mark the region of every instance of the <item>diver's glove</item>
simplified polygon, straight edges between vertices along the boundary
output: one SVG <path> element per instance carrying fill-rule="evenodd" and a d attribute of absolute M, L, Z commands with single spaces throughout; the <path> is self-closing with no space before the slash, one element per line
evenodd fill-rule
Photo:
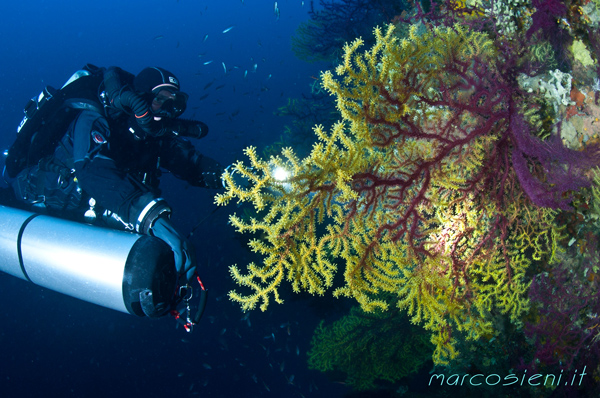
<path fill-rule="evenodd" d="M 170 246 L 174 254 L 176 270 L 180 276 L 185 276 L 188 281 L 192 279 L 196 270 L 196 257 L 193 245 L 186 239 L 182 237 L 176 230 L 169 219 L 163 216 L 155 220 L 150 228 L 150 234 L 162 240 Z"/>

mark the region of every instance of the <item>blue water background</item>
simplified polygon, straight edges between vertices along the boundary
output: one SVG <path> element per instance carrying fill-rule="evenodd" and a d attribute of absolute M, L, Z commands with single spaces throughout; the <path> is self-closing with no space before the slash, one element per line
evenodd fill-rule
<path fill-rule="evenodd" d="M 342 396 L 348 387 L 307 368 L 306 355 L 314 328 L 323 316 L 333 320 L 348 303 L 291 294 L 284 288 L 285 305 L 271 304 L 267 312 L 254 311 L 247 316 L 225 296 L 234 287 L 227 268 L 233 263 L 245 268 L 252 256 L 227 223 L 227 215 L 237 209 L 231 205 L 212 214 L 192 237 L 200 258 L 199 272 L 211 293 L 206 314 L 194 333 L 188 334 L 169 317 L 158 320 L 142 319 L 90 304 L 49 291 L 4 274 L 0 274 L 0 321 L 0 397 L 96 397 L 119 396 L 175 397 Z M 279 0 L 280 18 L 275 18 L 273 1 L 256 0 L 78 1 L 33 0 L 24 2 L 4 2 L 2 7 L 0 71 L 0 147 L 6 148 L 14 138 L 24 104 L 47 84 L 59 88 L 75 70 L 87 63 L 103 66 L 117 65 L 135 74 L 147 66 L 162 66 L 178 75 L 184 91 L 191 95 L 186 116 L 202 120 L 210 126 L 209 136 L 195 143 L 199 150 L 225 164 L 243 158 L 242 149 L 250 145 L 260 147 L 277 140 L 290 120 L 273 114 L 291 98 L 310 92 L 310 85 L 326 65 L 308 64 L 297 59 L 291 51 L 291 37 L 300 22 L 308 19 L 308 1 Z M 174 221 L 185 234 L 213 210 L 213 191 L 192 188 L 166 174 L 162 182 L 163 193 L 175 209 Z"/>

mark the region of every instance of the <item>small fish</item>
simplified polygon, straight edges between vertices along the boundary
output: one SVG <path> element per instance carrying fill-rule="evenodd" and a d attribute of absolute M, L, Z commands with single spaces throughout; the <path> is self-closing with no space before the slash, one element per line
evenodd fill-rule
<path fill-rule="evenodd" d="M 247 77 L 248 72 L 246 69 L 244 72 L 244 79 L 248 78 Z"/>
<path fill-rule="evenodd" d="M 258 66 L 256 62 L 253 66 L 253 71 L 252 71 L 253 73 L 257 71 L 257 68 Z"/>
<path fill-rule="evenodd" d="M 159 35 L 157 36 L 156 36 L 152 39 L 155 40 L 159 40 L 164 38 L 164 35 Z"/>
<path fill-rule="evenodd" d="M 267 80 L 269 80 L 272 76 L 272 74 L 269 74 L 266 79 Z"/>
<path fill-rule="evenodd" d="M 300 354 L 300 350 L 298 346 L 296 346 L 296 355 L 299 356 Z"/>
<path fill-rule="evenodd" d="M 225 29 L 224 29 L 222 33 L 226 33 L 232 30 L 235 26 L 236 25 L 233 25 L 229 27 Z"/>
<path fill-rule="evenodd" d="M 277 20 L 279 20 L 280 16 L 280 12 L 278 7 L 278 3 L 276 1 L 274 4 L 274 13 L 276 17 Z"/>
<path fill-rule="evenodd" d="M 217 79 L 213 79 L 213 80 L 206 84 L 203 89 L 205 90 L 209 88 L 216 80 Z"/>
<path fill-rule="evenodd" d="M 219 90 L 225 87 L 225 84 L 222 84 L 220 85 L 216 87 L 215 86 L 215 91 Z"/>
<path fill-rule="evenodd" d="M 246 312 L 242 318 L 241 319 L 242 321 L 246 321 L 248 327 L 251 327 L 251 322 L 249 318 L 250 314 L 250 312 Z M 238 111 L 239 113 L 239 110 Z"/>
<path fill-rule="evenodd" d="M 265 341 L 267 339 L 273 338 L 273 340 L 275 339 L 274 336 L 274 334 L 272 333 L 268 335 L 265 335 L 264 337 Z"/>
<path fill-rule="evenodd" d="M 270 392 L 270 389 L 268 385 L 263 381 L 262 383 L 265 389 L 269 392 Z"/>
<path fill-rule="evenodd" d="M 211 60 L 204 62 L 203 65 L 208 65 L 214 61 L 212 60 Z"/>
<path fill-rule="evenodd" d="M 212 366 L 207 363 L 203 363 L 203 365 L 202 365 L 205 369 L 210 370 L 212 369 Z"/>
<path fill-rule="evenodd" d="M 206 34 L 203 39 L 203 43 L 204 42 L 208 39 L 209 36 L 210 35 Z"/>
<path fill-rule="evenodd" d="M 199 98 L 199 100 L 203 100 L 207 98 L 209 95 L 208 93 L 204 95 Z"/>
<path fill-rule="evenodd" d="M 227 69 L 225 64 L 226 63 L 222 62 L 222 66 L 223 66 L 224 73 L 227 73 Z"/>

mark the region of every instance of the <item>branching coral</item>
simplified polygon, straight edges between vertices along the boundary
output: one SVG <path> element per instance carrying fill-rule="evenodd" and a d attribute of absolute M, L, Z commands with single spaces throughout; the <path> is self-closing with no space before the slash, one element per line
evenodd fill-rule
<path fill-rule="evenodd" d="M 533 136 L 515 101 L 525 93 L 516 84 L 517 74 L 500 68 L 492 41 L 484 33 L 471 31 L 458 25 L 447 28 L 429 28 L 413 25 L 408 38 L 400 40 L 394 36 L 394 27 L 375 31 L 376 43 L 370 50 L 360 54 L 361 39 L 345 47 L 344 62 L 336 69 L 337 79 L 329 72 L 323 74 L 323 86 L 334 95 L 343 118 L 329 133 L 316 126 L 318 140 L 308 157 L 300 161 L 289 148 L 267 161 L 258 158 L 253 148 L 246 150 L 252 169 L 238 161 L 234 169 L 250 180 L 250 188 L 237 187 L 229 173 L 224 174 L 228 192 L 215 198 L 221 206 L 233 199 L 252 202 L 257 209 L 267 211 L 264 219 L 245 222 L 233 215 L 230 220 L 239 232 L 264 232 L 268 239 L 251 241 L 251 249 L 266 256 L 263 265 L 250 264 L 248 274 L 242 274 L 237 267 L 231 267 L 234 280 L 253 291 L 248 296 L 234 291 L 229 296 L 248 310 L 259 304 L 265 310 L 271 297 L 281 303 L 277 288 L 286 279 L 296 292 L 302 290 L 321 295 L 332 285 L 339 262 L 343 261 L 345 286 L 335 288 L 334 295 L 354 297 L 365 311 L 388 308 L 388 302 L 379 298 L 382 291 L 396 295 L 399 308 L 406 310 L 414 323 L 419 323 L 432 332 L 435 362 L 443 363 L 457 355 L 451 330 L 458 329 L 473 338 L 490 334 L 489 311 L 508 313 L 515 323 L 528 308 L 526 271 L 532 261 L 554 261 L 562 231 L 554 222 L 555 208 L 567 208 L 571 192 L 589 184 L 583 168 L 593 160 L 591 156 L 564 149 L 560 140 L 543 141 Z M 274 178 L 275 168 L 287 168 L 293 176 L 283 183 Z"/>
<path fill-rule="evenodd" d="M 397 310 L 366 313 L 356 306 L 348 314 L 328 327 L 322 322 L 316 329 L 308 356 L 309 367 L 322 371 L 341 371 L 347 375 L 347 383 L 359 390 L 371 389 L 376 387 L 378 380 L 395 382 L 416 372 L 431 358 L 432 347 L 427 338 L 415 326 L 411 325 L 403 314 Z"/>

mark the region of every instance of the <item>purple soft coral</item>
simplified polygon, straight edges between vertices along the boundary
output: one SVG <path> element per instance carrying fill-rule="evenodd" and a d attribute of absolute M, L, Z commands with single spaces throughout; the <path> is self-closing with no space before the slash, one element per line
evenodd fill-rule
<path fill-rule="evenodd" d="M 550 39 L 554 33 L 558 30 L 558 21 L 566 16 L 567 12 L 567 7 L 559 0 L 532 0 L 532 5 L 536 10 L 532 16 L 532 23 L 527 33 L 528 40 L 531 36 L 531 35 L 541 29 L 545 38 Z"/>
<path fill-rule="evenodd" d="M 536 369 L 539 363 L 550 367 L 558 365 L 566 369 L 576 366 L 580 368 L 586 364 L 590 369 L 594 369 L 600 356 L 599 334 L 600 320 L 600 284 L 597 277 L 593 272 L 593 268 L 598 264 L 597 239 L 593 235 L 587 249 L 594 254 L 584 263 L 577 264 L 562 262 L 553 265 L 548 273 L 540 274 L 533 280 L 529 292 L 529 296 L 534 309 L 535 321 L 525 323 L 525 334 L 533 343 L 534 350 L 531 366 Z M 577 249 L 572 247 L 573 252 Z"/>
<path fill-rule="evenodd" d="M 521 115 L 516 114 L 511 117 L 510 127 L 512 140 L 514 145 L 512 157 L 513 166 L 523 189 L 534 203 L 539 206 L 553 208 L 570 209 L 568 205 L 571 200 L 571 192 L 590 186 L 590 180 L 583 174 L 598 163 L 598 158 L 595 146 L 583 151 L 576 151 L 565 147 L 557 133 L 545 141 L 531 135 L 529 127 Z M 537 177 L 530 170 L 534 167 L 539 167 L 543 180 Z"/>

